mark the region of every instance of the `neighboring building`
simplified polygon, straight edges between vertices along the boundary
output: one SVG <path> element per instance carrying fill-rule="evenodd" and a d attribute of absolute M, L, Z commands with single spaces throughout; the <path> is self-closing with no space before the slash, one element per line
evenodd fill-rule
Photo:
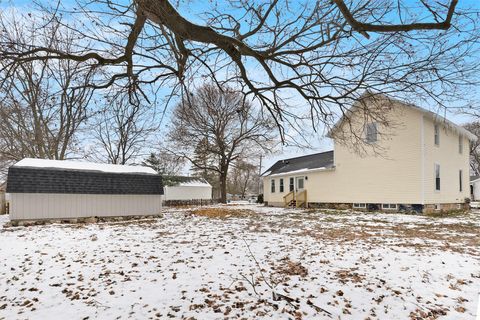
<path fill-rule="evenodd" d="M 424 109 L 383 96 L 366 94 L 336 125 L 329 133 L 334 142 L 334 150 L 332 151 L 279 161 L 264 173 L 264 199 L 269 205 L 280 206 L 288 205 L 367 209 L 372 210 L 410 210 L 426 212 L 436 210 L 448 210 L 462 208 L 470 196 L 469 180 L 469 141 L 477 139 L 472 133 L 440 116 Z M 380 110 L 381 120 L 373 119 L 369 116 L 369 108 Z M 365 143 L 358 143 L 359 136 Z"/>
<path fill-rule="evenodd" d="M 470 176 L 470 186 L 471 200 L 474 201 L 480 201 L 480 176 Z"/>
<path fill-rule="evenodd" d="M 165 188 L 164 186 L 165 195 L 164 197 L 165 201 L 179 201 L 202 200 L 212 200 L 212 187 L 205 179 L 201 178 L 178 176 L 165 176 L 164 179 Z"/>
<path fill-rule="evenodd" d="M 32 159 L 26 158 L 9 167 L 6 190 L 9 203 L 10 220 L 39 219 L 66 219 L 97 216 L 119 216 L 152 215 L 159 214 L 161 210 L 163 193 L 162 178 L 152 168 L 137 166 L 113 165 L 71 161 Z"/>
<path fill-rule="evenodd" d="M 0 215 L 6 214 L 6 193 L 5 195 L 6 187 L 6 183 L 4 182 L 0 182 Z"/>

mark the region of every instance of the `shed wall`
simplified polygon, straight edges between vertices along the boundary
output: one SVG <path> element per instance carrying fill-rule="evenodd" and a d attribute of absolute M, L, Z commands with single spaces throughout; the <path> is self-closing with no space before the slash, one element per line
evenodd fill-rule
<path fill-rule="evenodd" d="M 162 200 L 160 195 L 105 195 L 83 194 L 50 194 L 28 193 L 13 193 L 9 195 L 10 209 L 10 220 L 35 219 L 51 219 L 74 218 L 94 216 L 119 216 L 142 215 L 154 215 L 160 213 L 162 205 Z"/>
<path fill-rule="evenodd" d="M 208 200 L 212 199 L 212 186 L 206 186 L 202 187 L 198 186 L 165 186 L 164 188 L 165 200 Z"/>

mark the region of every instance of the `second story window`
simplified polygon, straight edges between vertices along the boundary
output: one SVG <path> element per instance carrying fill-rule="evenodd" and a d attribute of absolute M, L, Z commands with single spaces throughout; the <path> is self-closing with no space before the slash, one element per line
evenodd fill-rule
<path fill-rule="evenodd" d="M 441 184 L 440 177 L 440 166 L 439 164 L 435 164 L 435 189 L 436 191 L 440 191 Z"/>
<path fill-rule="evenodd" d="M 463 136 L 461 135 L 459 135 L 459 146 L 458 144 L 459 149 L 459 153 L 462 154 L 463 152 Z"/>
<path fill-rule="evenodd" d="M 435 124 L 434 127 L 434 142 L 436 146 L 439 146 L 440 142 L 440 129 L 438 124 Z"/>
<path fill-rule="evenodd" d="M 271 193 L 275 193 L 275 181 L 273 178 L 271 181 Z"/>
<path fill-rule="evenodd" d="M 284 180 L 282 177 L 279 181 L 279 192 L 282 193 L 284 192 Z"/>
<path fill-rule="evenodd" d="M 377 128 L 377 124 L 375 123 L 370 123 L 366 125 L 366 142 L 369 143 L 375 143 L 377 140 L 377 132 L 378 134 Z"/>

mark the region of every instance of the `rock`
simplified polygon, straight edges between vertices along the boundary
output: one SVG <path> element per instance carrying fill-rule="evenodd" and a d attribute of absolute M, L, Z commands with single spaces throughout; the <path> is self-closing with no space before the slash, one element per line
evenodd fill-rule
<path fill-rule="evenodd" d="M 98 221 L 96 217 L 88 217 L 84 219 L 84 222 L 87 223 L 96 223 Z"/>

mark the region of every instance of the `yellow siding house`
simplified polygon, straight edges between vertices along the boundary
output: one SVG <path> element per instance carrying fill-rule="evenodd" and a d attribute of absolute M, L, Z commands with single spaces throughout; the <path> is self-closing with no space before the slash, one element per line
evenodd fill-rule
<path fill-rule="evenodd" d="M 282 160 L 276 163 L 263 174 L 264 190 L 264 199 L 268 205 L 279 206 L 353 208 L 357 209 L 428 212 L 438 210 L 451 210 L 462 209 L 467 205 L 470 194 L 469 179 L 469 142 L 477 138 L 465 129 L 434 113 L 416 106 L 392 99 L 384 95 L 375 95 L 367 93 L 340 120 L 329 133 L 334 142 L 334 150 L 305 156 Z"/>

